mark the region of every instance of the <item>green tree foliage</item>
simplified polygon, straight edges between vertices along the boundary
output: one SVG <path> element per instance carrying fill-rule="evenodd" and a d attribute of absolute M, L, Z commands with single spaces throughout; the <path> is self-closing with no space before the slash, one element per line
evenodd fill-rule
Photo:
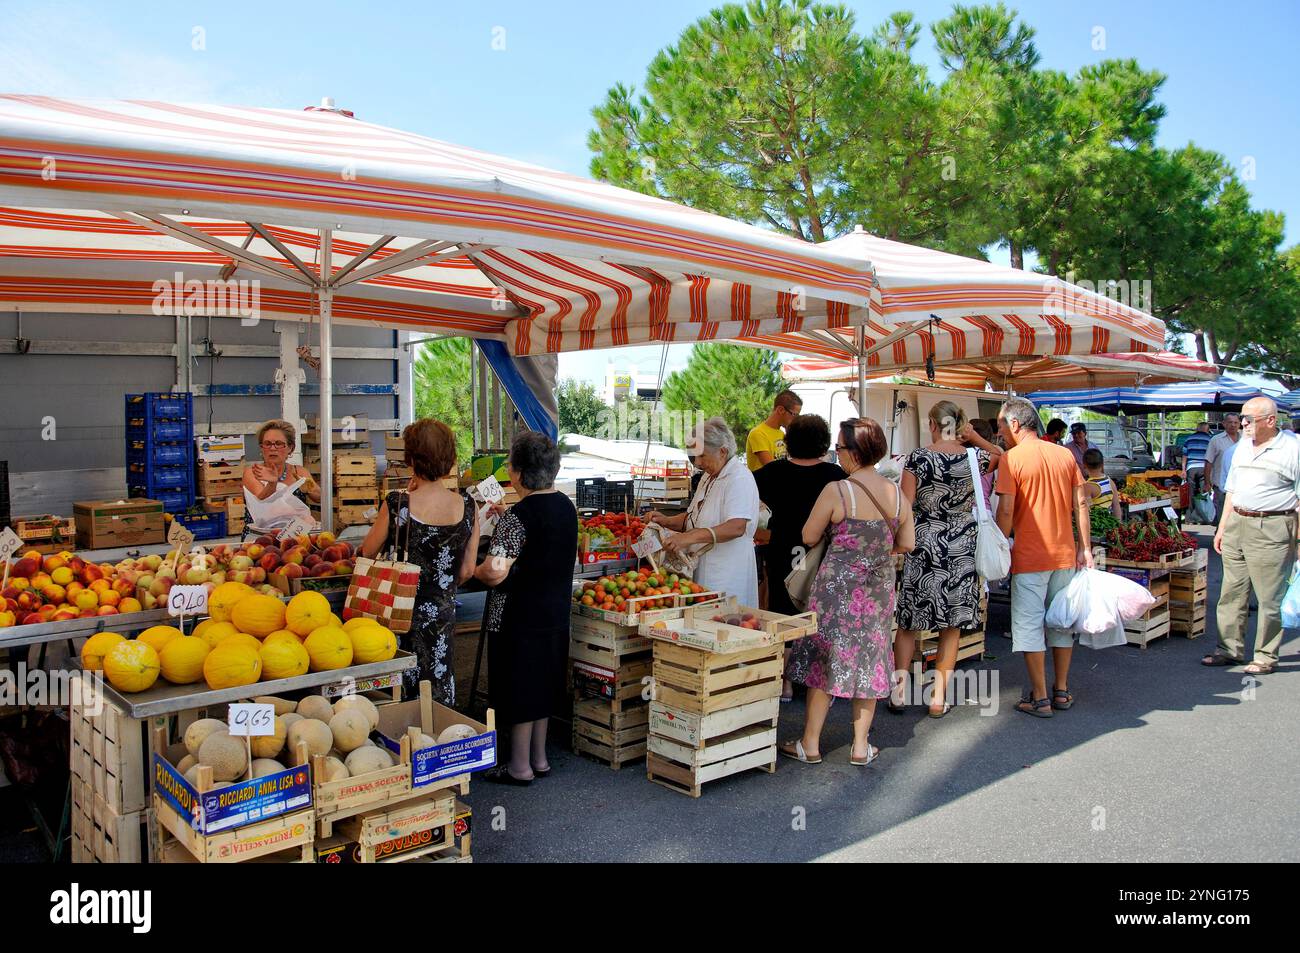
<path fill-rule="evenodd" d="M 603 436 L 601 428 L 609 408 L 601 400 L 593 384 L 565 378 L 558 386 L 557 395 L 559 414 L 559 432 L 591 436 Z"/>
<path fill-rule="evenodd" d="M 415 410 L 417 418 L 431 417 L 446 423 L 456 435 L 458 464 L 463 467 L 470 461 L 473 449 L 473 411 L 470 381 L 471 342 L 467 338 L 447 337 L 427 340 L 411 345 L 419 349 L 414 362 Z"/>
<path fill-rule="evenodd" d="M 722 416 L 742 444 L 750 429 L 770 415 L 773 399 L 785 387 L 780 374 L 780 360 L 774 351 L 722 343 L 709 343 L 695 345 L 686 367 L 669 375 L 662 392 L 664 404 L 669 411 L 679 415 L 699 413 L 705 417 Z"/>

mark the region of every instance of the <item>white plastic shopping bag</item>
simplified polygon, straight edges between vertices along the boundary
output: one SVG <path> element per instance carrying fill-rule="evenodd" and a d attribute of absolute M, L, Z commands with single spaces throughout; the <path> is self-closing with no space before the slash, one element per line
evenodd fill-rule
<path fill-rule="evenodd" d="M 1045 619 L 1047 626 L 1077 631 L 1081 647 L 1100 648 L 1127 644 L 1123 623 L 1138 617 L 1151 607 L 1155 600 L 1148 590 L 1124 577 L 1094 569 L 1085 569 L 1077 572 L 1069 584 L 1053 599 Z"/>
<path fill-rule="evenodd" d="M 1281 605 L 1281 619 L 1283 628 L 1295 628 L 1300 627 L 1300 564 L 1297 564 Z"/>
<path fill-rule="evenodd" d="M 976 511 L 977 528 L 976 567 L 978 574 L 986 580 L 994 581 L 1004 578 L 1009 574 L 1011 566 L 1011 545 L 992 517 L 983 494 L 983 487 L 975 449 L 968 448 L 967 455 L 972 477 Z"/>

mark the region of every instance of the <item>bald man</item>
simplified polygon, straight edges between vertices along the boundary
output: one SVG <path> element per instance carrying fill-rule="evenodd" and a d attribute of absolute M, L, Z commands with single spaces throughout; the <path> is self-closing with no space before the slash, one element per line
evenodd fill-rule
<path fill-rule="evenodd" d="M 1214 538 L 1214 548 L 1222 557 L 1222 586 L 1217 608 L 1218 650 L 1201 661 L 1206 666 L 1228 666 L 1244 664 L 1249 616 L 1249 598 L 1252 587 L 1258 601 L 1257 627 L 1253 657 L 1245 673 L 1258 676 L 1275 671 L 1282 639 L 1280 607 L 1295 562 L 1300 521 L 1300 441 L 1278 432 L 1276 404 L 1269 398 L 1260 397 L 1246 402 L 1241 415 L 1243 438 L 1235 448 L 1225 487 L 1224 512 Z"/>

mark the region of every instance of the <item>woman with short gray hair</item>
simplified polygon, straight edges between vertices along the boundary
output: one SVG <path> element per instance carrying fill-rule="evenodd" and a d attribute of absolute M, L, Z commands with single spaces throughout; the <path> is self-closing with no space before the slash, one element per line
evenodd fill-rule
<path fill-rule="evenodd" d="M 696 426 L 689 438 L 687 450 L 705 475 L 686 513 L 671 517 L 653 510 L 648 519 L 675 532 L 663 542 L 668 552 L 699 552 L 700 558 L 695 580 L 707 589 L 736 596 L 742 605 L 757 607 L 758 602 L 756 557 L 753 542 L 759 511 L 759 496 L 756 483 L 743 458 L 737 454 L 737 442 L 723 417 L 713 417 Z"/>
<path fill-rule="evenodd" d="M 487 780 L 523 786 L 551 772 L 546 752 L 547 726 L 556 700 L 564 693 L 569 644 L 570 591 L 577 552 L 577 512 L 570 498 L 555 489 L 554 482 L 560 468 L 560 453 L 554 441 L 542 433 L 524 432 L 514 437 L 507 466 L 510 482 L 521 499 L 501 517 L 485 559 L 474 575 L 492 590 L 485 608 L 490 702 L 499 723 L 509 726 L 510 748 L 509 761 L 487 773 Z"/>

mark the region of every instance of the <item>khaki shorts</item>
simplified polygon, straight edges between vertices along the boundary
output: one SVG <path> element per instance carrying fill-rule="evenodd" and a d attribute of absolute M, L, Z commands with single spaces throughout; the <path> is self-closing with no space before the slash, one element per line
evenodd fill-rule
<path fill-rule="evenodd" d="M 1044 623 L 1047 608 L 1058 593 L 1068 585 L 1076 573 L 1076 568 L 1013 574 L 1011 578 L 1011 623 L 1013 652 L 1043 652 L 1048 648 L 1072 648 L 1074 636 L 1070 630 L 1046 628 Z"/>

